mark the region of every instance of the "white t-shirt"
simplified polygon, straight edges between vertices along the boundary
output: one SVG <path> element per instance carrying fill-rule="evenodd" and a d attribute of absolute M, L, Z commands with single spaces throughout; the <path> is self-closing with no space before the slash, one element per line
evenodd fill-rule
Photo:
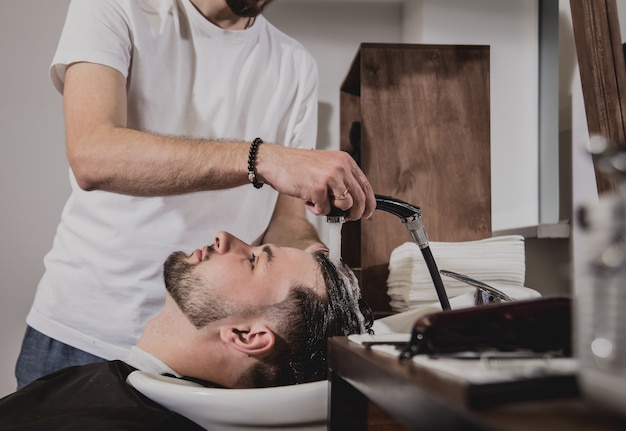
<path fill-rule="evenodd" d="M 62 93 L 66 65 L 81 61 L 103 64 L 116 69 L 127 78 L 128 124 L 130 128 L 172 136 L 199 138 L 223 138 L 251 140 L 258 136 L 268 142 L 303 148 L 315 148 L 317 113 L 317 69 L 313 58 L 299 43 L 282 33 L 260 16 L 249 30 L 227 31 L 212 24 L 202 16 L 188 0 L 76 0 L 71 2 L 63 32 L 51 68 L 51 78 L 56 88 Z M 162 308 L 165 290 L 162 279 L 162 263 L 173 250 L 187 251 L 212 243 L 216 231 L 227 230 L 247 242 L 259 241 L 269 222 L 278 193 L 268 186 L 258 189 L 248 185 L 229 190 L 150 198 L 137 197 L 99 191 L 86 192 L 80 189 L 70 170 L 71 195 L 64 209 L 52 249 L 45 258 L 46 269 L 27 319 L 29 325 L 48 336 L 106 359 L 123 359 L 138 337 L 145 322 Z"/>

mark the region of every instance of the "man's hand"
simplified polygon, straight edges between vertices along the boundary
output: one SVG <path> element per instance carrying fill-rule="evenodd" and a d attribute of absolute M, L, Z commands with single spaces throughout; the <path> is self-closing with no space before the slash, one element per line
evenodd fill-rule
<path fill-rule="evenodd" d="M 261 181 L 270 185 L 278 191 L 304 200 L 309 211 L 317 216 L 330 213 L 331 205 L 343 210 L 350 210 L 346 220 L 354 220 L 371 217 L 376 207 L 375 197 L 371 186 L 365 175 L 350 155 L 344 151 L 310 150 L 287 148 L 271 144 L 264 144 L 259 147 L 257 158 L 257 175 Z"/>

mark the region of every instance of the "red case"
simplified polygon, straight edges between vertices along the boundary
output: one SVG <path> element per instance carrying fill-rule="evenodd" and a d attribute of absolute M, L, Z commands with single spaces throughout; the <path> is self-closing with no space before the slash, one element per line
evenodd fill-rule
<path fill-rule="evenodd" d="M 571 299 L 566 297 L 549 297 L 527 300 L 490 304 L 456 310 L 447 310 L 423 316 L 415 322 L 409 344 L 401 356 L 407 358 L 420 354 L 445 354 L 469 351 L 473 352 L 502 351 L 512 352 L 516 351 L 556 353 L 563 356 L 571 356 Z"/>

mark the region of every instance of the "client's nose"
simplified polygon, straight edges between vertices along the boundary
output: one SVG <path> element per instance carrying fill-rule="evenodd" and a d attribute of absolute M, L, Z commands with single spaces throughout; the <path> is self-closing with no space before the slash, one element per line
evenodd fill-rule
<path fill-rule="evenodd" d="M 221 231 L 216 234 L 214 241 L 214 248 L 217 253 L 223 254 L 240 250 L 245 252 L 249 246 L 245 243 L 234 236 L 227 232 Z"/>

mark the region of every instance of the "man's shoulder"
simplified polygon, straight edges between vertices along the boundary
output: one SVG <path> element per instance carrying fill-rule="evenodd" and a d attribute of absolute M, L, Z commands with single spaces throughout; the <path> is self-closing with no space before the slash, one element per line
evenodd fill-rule
<path fill-rule="evenodd" d="M 275 42 L 279 43 L 281 47 L 291 55 L 296 54 L 303 56 L 297 61 L 300 61 L 304 59 L 309 60 L 314 62 L 314 58 L 307 48 L 303 44 L 293 37 L 274 26 L 270 21 L 264 17 L 265 23 L 267 29 L 267 33 Z"/>

